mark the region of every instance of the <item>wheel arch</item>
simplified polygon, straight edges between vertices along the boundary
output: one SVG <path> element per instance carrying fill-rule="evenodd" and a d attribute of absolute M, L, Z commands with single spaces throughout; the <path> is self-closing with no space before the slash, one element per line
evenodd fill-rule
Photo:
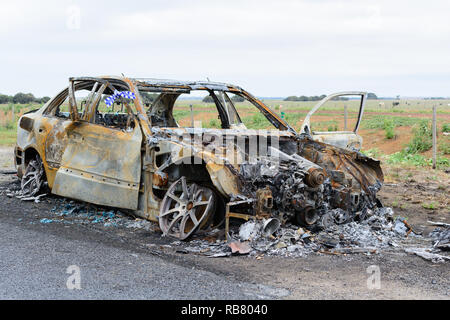
<path fill-rule="evenodd" d="M 42 156 L 37 149 L 33 146 L 28 146 L 23 152 L 23 159 L 20 170 L 18 170 L 18 175 L 21 179 L 26 170 L 26 168 L 28 164 L 32 159 L 36 157 L 37 154 L 41 160 L 44 168 L 45 180 L 47 177 L 47 167 L 44 162 L 44 160 Z"/>
<path fill-rule="evenodd" d="M 202 168 L 201 171 L 194 172 L 196 177 L 192 180 L 195 181 L 199 178 L 204 178 L 203 175 L 207 173 L 209 179 L 212 184 L 223 197 L 228 198 L 232 197 L 234 195 L 238 194 L 238 190 L 237 177 L 232 167 L 224 163 L 220 163 L 216 157 L 209 153 L 204 152 L 200 152 L 192 155 L 176 157 L 172 157 L 170 163 L 163 171 L 168 174 L 170 180 L 175 180 L 175 177 L 181 177 L 181 175 L 170 177 L 170 169 L 179 168 L 191 168 L 185 171 L 189 172 L 193 167 L 198 166 L 197 168 Z M 199 179 L 201 181 L 205 180 Z"/>
<path fill-rule="evenodd" d="M 42 157 L 41 155 L 37 150 L 37 149 L 32 146 L 30 146 L 23 151 L 24 155 L 23 160 L 24 167 L 26 167 L 31 159 L 33 159 L 36 155 L 40 157 L 42 161 Z"/>
<path fill-rule="evenodd" d="M 29 161 L 37 155 L 42 159 L 41 155 L 39 153 L 34 146 L 30 146 L 25 149 L 21 151 L 21 157 L 17 157 L 17 149 L 16 152 L 16 156 L 15 154 L 17 166 L 17 174 L 19 178 L 22 178 L 24 174 Z M 20 163 L 19 164 L 18 159 L 20 159 Z"/>

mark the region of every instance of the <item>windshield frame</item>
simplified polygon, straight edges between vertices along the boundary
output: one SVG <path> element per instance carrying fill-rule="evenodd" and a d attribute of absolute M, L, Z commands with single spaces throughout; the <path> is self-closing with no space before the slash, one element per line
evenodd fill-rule
<path fill-rule="evenodd" d="M 148 81 L 135 80 L 135 86 L 139 99 L 143 102 L 140 92 L 157 93 L 163 94 L 164 93 L 180 94 L 184 93 L 190 94 L 191 91 L 198 90 L 204 90 L 209 92 L 213 98 L 220 114 L 223 114 L 225 117 L 221 118 L 222 123 L 226 117 L 226 125 L 222 125 L 223 130 L 229 128 L 230 124 L 226 108 L 213 91 L 221 91 L 241 96 L 257 108 L 275 128 L 281 131 L 289 131 L 295 135 L 299 135 L 290 125 L 275 112 L 268 107 L 261 101 L 246 91 L 239 87 L 227 84 L 211 82 L 187 82 L 163 80 L 152 79 Z M 242 123 L 240 115 L 235 108 L 234 108 L 241 122 Z"/>

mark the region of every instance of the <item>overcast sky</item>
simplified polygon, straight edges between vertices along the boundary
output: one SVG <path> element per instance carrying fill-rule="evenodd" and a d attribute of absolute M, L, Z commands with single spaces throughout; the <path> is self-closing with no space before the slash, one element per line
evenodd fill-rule
<path fill-rule="evenodd" d="M 295 1 L 211 1 L 123 1 L 61 0 L 49 1 L 0 0 L 0 93 L 32 92 L 37 96 L 52 96 L 65 86 L 69 76 L 93 76 L 107 74 L 188 80 L 211 80 L 237 84 L 258 96 L 317 95 L 344 90 L 367 90 L 381 96 L 450 96 L 450 1 L 396 1 L 329 1 L 325 0 Z"/>

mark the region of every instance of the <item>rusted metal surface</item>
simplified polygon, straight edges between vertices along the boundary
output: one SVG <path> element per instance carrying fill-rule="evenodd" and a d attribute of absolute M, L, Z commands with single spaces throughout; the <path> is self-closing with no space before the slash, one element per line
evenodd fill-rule
<path fill-rule="evenodd" d="M 270 215 L 271 211 L 273 207 L 273 201 L 272 192 L 268 186 L 265 187 L 265 188 L 257 190 L 256 193 L 256 213 L 255 211 L 256 216 L 261 217 L 268 218 Z"/>
<path fill-rule="evenodd" d="M 131 132 L 119 132 L 112 134 L 111 130 L 98 125 L 82 122 L 68 133 L 68 142 L 61 160 L 61 164 L 56 174 L 52 192 L 59 195 L 69 197 L 77 194 L 77 199 L 93 203 L 135 210 L 137 207 L 141 170 L 140 164 L 142 136 L 138 126 Z"/>
<path fill-rule="evenodd" d="M 227 229 L 230 216 L 248 219 L 273 217 L 284 223 L 288 221 L 314 227 L 326 220 L 329 209 L 342 208 L 349 220 L 364 214 L 365 210 L 378 205 L 376 194 L 384 180 L 380 163 L 359 153 L 362 141 L 356 133 L 362 116 L 366 94 L 359 92 L 349 92 L 362 96 L 357 128 L 350 132 L 321 133 L 309 132 L 309 114 L 300 134 L 259 100 L 239 87 L 230 84 L 116 77 L 79 77 L 69 79 L 69 86 L 35 112 L 22 116 L 18 130 L 16 157 L 19 175 L 23 175 L 31 159 L 40 158 L 48 184 L 53 193 L 98 204 L 130 209 L 143 218 L 160 222 L 166 234 L 185 239 L 198 229 L 215 225 L 226 219 Z M 173 106 L 180 94 L 203 89 L 213 97 L 223 129 L 179 128 L 173 116 Z M 235 94 L 241 96 L 263 113 L 273 126 L 273 130 L 248 130 L 242 122 L 227 94 Z M 100 113 L 97 107 L 105 95 L 111 95 L 117 91 L 127 91 L 135 94 L 135 99 L 120 99 L 122 113 Z M 208 208 L 199 213 L 192 208 L 205 201 L 188 190 L 178 190 L 179 181 L 214 198 L 214 210 Z M 146 109 L 140 92 L 160 93 L 158 98 Z M 74 95 L 80 90 L 89 91 L 82 110 Z M 60 106 L 67 100 L 69 113 L 60 112 Z M 167 193 L 170 189 L 177 196 L 180 201 L 174 201 Z M 327 97 L 331 99 L 345 93 L 340 93 Z M 327 99 L 311 111 L 318 109 Z"/>

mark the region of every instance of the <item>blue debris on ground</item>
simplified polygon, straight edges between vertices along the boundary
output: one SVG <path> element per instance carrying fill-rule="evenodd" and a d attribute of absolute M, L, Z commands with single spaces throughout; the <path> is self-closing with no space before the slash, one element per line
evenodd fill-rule
<path fill-rule="evenodd" d="M 117 209 L 104 208 L 88 204 L 80 203 L 73 201 L 69 202 L 62 200 L 60 206 L 56 206 L 51 209 L 51 213 L 63 219 L 53 220 L 51 222 L 62 222 L 66 224 L 71 224 L 75 223 L 84 224 L 93 224 L 102 225 L 105 227 L 120 227 L 142 229 L 149 231 L 155 230 L 155 225 L 149 221 L 141 219 L 136 219 Z M 41 222 L 45 224 L 50 222 Z"/>

